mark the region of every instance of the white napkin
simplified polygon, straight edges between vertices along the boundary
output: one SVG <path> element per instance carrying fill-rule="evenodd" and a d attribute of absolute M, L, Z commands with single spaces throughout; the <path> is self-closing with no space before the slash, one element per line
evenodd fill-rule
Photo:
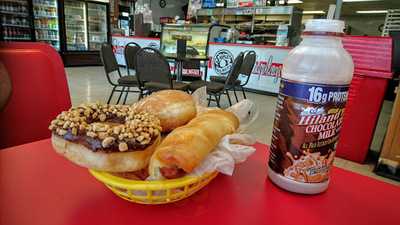
<path fill-rule="evenodd" d="M 209 154 L 206 158 L 199 166 L 195 168 L 193 172 L 188 175 L 195 176 L 200 176 L 205 173 L 210 172 L 217 171 L 227 175 L 232 175 L 234 170 L 235 164 L 236 163 L 244 162 L 250 155 L 254 153 L 256 149 L 249 145 L 253 145 L 256 141 L 254 137 L 250 135 L 246 134 L 233 134 L 231 135 L 227 135 L 222 138 L 219 144 L 214 151 Z"/>

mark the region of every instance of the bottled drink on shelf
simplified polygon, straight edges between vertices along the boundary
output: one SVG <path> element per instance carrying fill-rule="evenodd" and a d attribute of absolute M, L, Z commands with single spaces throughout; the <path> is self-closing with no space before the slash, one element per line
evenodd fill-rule
<path fill-rule="evenodd" d="M 11 37 L 15 37 L 16 36 L 16 32 L 14 28 L 9 28 L 9 36 Z"/>
<path fill-rule="evenodd" d="M 12 12 L 13 10 L 10 4 L 8 3 L 6 3 L 5 11 L 7 11 Z"/>
<path fill-rule="evenodd" d="M 12 28 L 8 27 L 4 29 L 3 34 L 6 39 L 6 40 L 13 39 L 17 40 L 28 39 L 30 38 L 29 32 L 28 32 L 25 30 L 17 28 Z"/>
<path fill-rule="evenodd" d="M 7 5 L 4 1 L 2 4 L 1 2 L 1 11 L 7 11 Z"/>
<path fill-rule="evenodd" d="M 7 17 L 4 15 L 3 15 L 1 20 L 2 24 L 7 24 Z M 0 10 L 1 10 L 1 9 L 0 8 Z"/>
<path fill-rule="evenodd" d="M 9 1 L 5 2 L 4 1 L 0 1 L 0 11 L 7 12 L 23 13 L 27 13 L 28 11 L 27 5 L 26 4 L 22 4 L 22 2 L 13 2 Z"/>

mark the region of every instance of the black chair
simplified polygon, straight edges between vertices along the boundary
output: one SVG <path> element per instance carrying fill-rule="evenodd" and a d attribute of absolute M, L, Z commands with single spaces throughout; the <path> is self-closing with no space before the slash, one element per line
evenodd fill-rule
<path fill-rule="evenodd" d="M 126 44 L 124 51 L 124 55 L 126 64 L 127 74 L 130 75 L 130 71 L 133 70 L 135 70 L 135 66 L 136 56 L 137 53 L 140 49 L 141 48 L 137 43 L 133 42 L 128 42 L 130 43 Z"/>
<path fill-rule="evenodd" d="M 245 82 L 241 82 L 240 80 L 236 80 L 235 82 L 235 86 L 240 88 L 243 94 L 244 99 L 246 99 L 247 98 L 245 93 L 244 86 L 248 84 L 253 69 L 256 61 L 256 52 L 251 50 L 251 51 L 246 52 L 240 72 L 241 75 L 247 76 Z M 210 80 L 215 82 L 224 83 L 226 82 L 227 77 L 223 76 L 212 76 L 211 75 Z M 238 100 L 236 92 L 236 87 L 234 90 L 235 97 L 237 102 L 238 102 Z"/>
<path fill-rule="evenodd" d="M 245 76 L 247 77 L 244 83 L 241 82 L 240 85 L 239 85 L 243 94 L 244 99 L 246 99 L 247 98 L 245 93 L 244 86 L 246 86 L 249 81 L 251 74 L 255 65 L 256 59 L 256 52 L 251 50 L 252 51 L 248 51 L 245 56 L 243 62 L 240 72 L 240 74 Z M 236 98 L 238 97 L 235 94 Z"/>
<path fill-rule="evenodd" d="M 170 71 L 170 66 L 166 59 L 158 50 L 148 47 L 139 50 L 137 53 L 135 66 L 136 70 L 136 74 L 139 83 L 139 87 L 143 92 L 140 93 L 149 94 L 155 91 L 167 89 L 171 89 L 187 91 L 189 85 L 181 82 L 173 81 Z"/>
<path fill-rule="evenodd" d="M 230 105 L 231 106 L 232 104 L 229 93 L 230 90 L 234 90 L 239 74 L 243 61 L 244 54 L 240 53 L 235 59 L 228 75 L 225 81 L 225 83 L 216 82 L 210 81 L 212 82 L 202 80 L 200 81 L 195 81 L 191 83 L 189 89 L 192 91 L 194 91 L 201 87 L 206 86 L 208 95 L 209 95 L 208 104 L 209 106 L 211 101 L 216 101 L 218 107 L 220 107 L 220 98 L 222 94 L 226 94 Z M 211 98 L 214 96 L 215 100 Z"/>
<path fill-rule="evenodd" d="M 138 87 L 138 81 L 136 76 L 122 76 L 117 62 L 111 46 L 110 44 L 102 44 L 100 54 L 105 71 L 108 82 L 113 86 L 113 88 L 107 102 L 109 104 L 113 96 L 114 92 L 121 92 L 118 98 L 117 103 L 118 104 L 124 92 L 126 93 L 125 98 L 123 104 L 125 104 L 127 99 L 128 93 L 132 92 L 137 93 L 141 91 L 131 90 L 129 88 Z M 115 73 L 113 72 L 117 72 L 118 76 L 118 79 L 115 83 L 111 77 L 111 73 Z"/>

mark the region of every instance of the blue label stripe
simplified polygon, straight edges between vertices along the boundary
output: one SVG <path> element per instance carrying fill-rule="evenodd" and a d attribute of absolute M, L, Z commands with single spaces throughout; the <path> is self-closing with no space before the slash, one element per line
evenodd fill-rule
<path fill-rule="evenodd" d="M 337 92 L 347 92 L 349 88 L 348 89 L 348 85 L 327 85 L 323 84 L 307 83 L 301 83 L 292 81 L 285 79 L 281 79 L 280 92 L 280 94 L 287 96 L 293 97 L 297 99 L 309 102 L 311 91 L 310 93 L 310 89 L 314 88 L 319 88 L 320 92 L 318 92 L 322 95 L 329 95 L 330 93 Z M 310 101 L 313 103 L 318 103 L 320 102 L 316 102 Z"/>

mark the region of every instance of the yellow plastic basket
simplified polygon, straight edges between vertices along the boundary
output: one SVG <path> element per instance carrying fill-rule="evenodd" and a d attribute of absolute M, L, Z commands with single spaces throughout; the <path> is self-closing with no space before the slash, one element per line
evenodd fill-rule
<path fill-rule="evenodd" d="M 185 177 L 177 179 L 158 181 L 143 181 L 131 180 L 115 176 L 109 173 L 93 170 L 88 171 L 98 180 L 108 187 L 113 192 L 120 197 L 129 201 L 142 204 L 163 204 L 175 202 L 186 198 L 192 195 L 210 182 L 214 178 L 218 175 L 218 172 L 207 173 L 199 177 Z"/>

